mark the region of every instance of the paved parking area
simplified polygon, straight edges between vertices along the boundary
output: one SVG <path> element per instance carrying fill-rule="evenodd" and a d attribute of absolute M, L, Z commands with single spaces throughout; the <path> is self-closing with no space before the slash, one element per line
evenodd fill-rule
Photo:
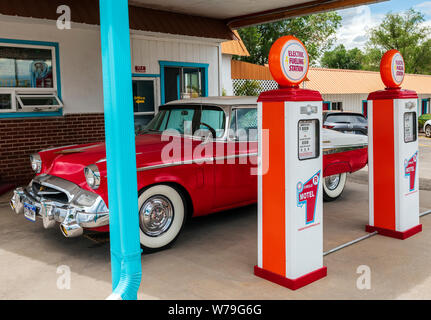
<path fill-rule="evenodd" d="M 143 279 L 139 294 L 140 299 L 360 299 L 431 298 L 431 272 L 429 268 L 431 261 L 431 215 L 421 218 L 424 232 L 404 241 L 378 236 L 373 237 L 325 257 L 324 262 L 328 269 L 328 277 L 294 292 L 254 276 L 252 271 L 256 260 L 256 205 L 191 220 L 176 245 L 172 249 L 142 257 Z M 104 299 L 111 291 L 109 244 L 98 244 L 86 238 L 65 239 L 57 229 L 44 230 L 41 221 L 34 223 L 28 222 L 21 216 L 14 216 L 7 205 L 8 195 L 0 197 L 0 299 Z M 363 235 L 368 218 L 367 201 L 368 202 L 367 185 L 349 182 L 340 201 L 324 204 L 324 251 Z M 368 265 L 371 269 L 372 290 L 358 290 L 355 285 L 359 275 L 356 271 L 359 265 Z M 64 265 L 71 269 L 71 286 L 69 290 L 59 290 L 56 285 L 61 273 L 57 274 L 57 268 Z M 431 209 L 431 191 L 421 191 L 421 210 Z"/>

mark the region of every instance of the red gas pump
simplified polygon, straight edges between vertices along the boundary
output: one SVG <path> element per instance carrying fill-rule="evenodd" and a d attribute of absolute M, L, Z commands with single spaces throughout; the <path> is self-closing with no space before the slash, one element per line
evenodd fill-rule
<path fill-rule="evenodd" d="M 271 49 L 269 59 L 270 70 L 274 78 L 280 84 L 280 89 L 262 93 L 258 100 L 259 154 L 258 201 L 258 265 L 254 267 L 256 275 L 294 290 L 326 276 L 328 270 L 323 266 L 322 197 L 322 154 L 320 133 L 322 125 L 322 98 L 319 92 L 299 88 L 298 84 L 304 80 L 308 72 L 309 60 L 307 51 L 302 42 L 292 36 L 286 36 L 277 40 Z"/>
<path fill-rule="evenodd" d="M 417 95 L 414 91 L 401 89 L 400 87 L 404 79 L 405 69 L 403 57 L 397 50 L 390 50 L 382 58 L 380 69 L 382 80 L 386 86 L 385 90 L 374 92 L 369 95 L 368 100 L 369 135 L 369 208 L 370 212 L 369 223 L 365 229 L 370 232 L 378 231 L 380 234 L 401 239 L 407 238 L 421 231 L 423 226 L 419 222 L 419 195 L 418 152 Z"/>

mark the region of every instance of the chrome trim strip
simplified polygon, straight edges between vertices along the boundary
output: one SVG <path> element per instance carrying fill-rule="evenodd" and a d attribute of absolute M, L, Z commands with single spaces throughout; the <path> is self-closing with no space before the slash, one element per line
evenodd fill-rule
<path fill-rule="evenodd" d="M 62 150 L 55 152 L 57 154 L 66 154 L 79 153 L 84 152 L 84 151 L 89 149 L 98 147 L 104 144 L 100 143 L 98 144 L 97 144 L 85 147 L 75 148 L 68 149 Z"/>
<path fill-rule="evenodd" d="M 338 146 L 330 148 L 324 148 L 323 154 L 325 155 L 339 153 L 356 150 L 367 148 L 369 146 L 366 144 L 362 145 L 352 146 L 345 145 L 347 146 Z"/>
<path fill-rule="evenodd" d="M 42 150 L 40 152 L 54 151 L 55 150 L 67 148 L 77 146 L 79 146 L 79 144 L 72 144 L 74 145 L 69 145 L 57 147 L 54 147 Z"/>
<path fill-rule="evenodd" d="M 23 213 L 23 206 L 25 202 L 34 205 L 37 209 L 36 216 L 43 219 L 45 228 L 49 228 L 53 226 L 55 222 L 61 223 L 62 229 L 68 231 L 65 236 L 70 237 L 79 236 L 82 232 L 81 228 L 94 228 L 104 226 L 109 223 L 109 210 L 101 196 L 97 194 L 83 189 L 71 182 L 54 176 L 46 175 L 40 175 L 35 177 L 26 189 L 22 188 L 15 189 L 13 198 L 11 200 L 11 206 L 17 214 Z M 62 192 L 68 196 L 68 202 L 66 203 L 55 200 L 44 198 L 52 192 L 41 192 L 37 194 L 33 192 L 33 183 L 37 183 L 42 186 L 46 186 Z"/>
<path fill-rule="evenodd" d="M 247 157 L 256 156 L 259 154 L 257 153 L 251 153 L 247 154 L 240 154 L 227 156 L 213 157 L 204 158 L 189 160 L 172 162 L 170 163 L 164 163 L 156 165 L 147 166 L 143 167 L 140 167 L 136 170 L 139 172 L 150 170 L 158 169 L 168 167 L 193 164 L 201 164 L 205 162 L 209 162 L 211 163 L 215 161 L 225 160 L 239 158 Z"/>

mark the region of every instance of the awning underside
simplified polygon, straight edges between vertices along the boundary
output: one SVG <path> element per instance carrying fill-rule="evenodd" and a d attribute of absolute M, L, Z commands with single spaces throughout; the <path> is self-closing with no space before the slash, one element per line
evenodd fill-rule
<path fill-rule="evenodd" d="M 373 3 L 387 0 L 316 0 L 312 1 L 296 0 L 267 0 L 263 1 L 249 0 L 180 0 L 135 0 L 129 1 L 130 29 L 173 34 L 228 40 L 235 39 L 231 29 L 257 24 L 284 19 L 291 17 L 355 6 L 368 3 Z M 18 16 L 54 20 L 58 19 L 57 7 L 61 5 L 68 5 L 71 9 L 71 17 L 73 22 L 91 24 L 95 25 L 99 24 L 99 0 L 38 0 L 36 6 L 34 0 L 16 0 L 12 1 L 0 1 L 0 14 L 11 16 Z"/>

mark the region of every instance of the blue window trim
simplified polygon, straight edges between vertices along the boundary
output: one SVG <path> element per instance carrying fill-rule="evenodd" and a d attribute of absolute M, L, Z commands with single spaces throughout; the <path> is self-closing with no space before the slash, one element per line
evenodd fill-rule
<path fill-rule="evenodd" d="M 368 117 L 368 100 L 362 100 L 362 113 L 364 116 L 364 103 L 367 103 L 367 119 Z"/>
<path fill-rule="evenodd" d="M 132 74 L 132 78 L 141 78 L 139 77 L 146 78 L 155 78 L 160 77 L 160 74 L 134 74 L 136 73 Z"/>
<path fill-rule="evenodd" d="M 324 103 L 328 104 L 328 110 L 331 110 L 331 102 L 329 101 L 323 101 L 323 104 L 326 104 Z"/>
<path fill-rule="evenodd" d="M 430 109 L 430 104 L 428 100 L 429 99 L 422 99 L 420 105 L 422 115 L 423 114 L 428 114 L 430 112 L 429 107 Z M 424 107 L 425 104 L 425 109 Z"/>
<path fill-rule="evenodd" d="M 418 97 L 417 102 L 417 115 L 418 117 L 421 116 L 421 105 L 420 101 L 421 101 Z"/>
<path fill-rule="evenodd" d="M 0 38 L 0 44 L 3 43 L 13 44 L 30 45 L 41 46 L 54 47 L 56 64 L 57 96 L 62 100 L 62 92 L 60 72 L 60 65 L 59 42 L 48 42 L 42 41 L 24 40 L 14 39 Z M 19 118 L 38 117 L 42 117 L 63 116 L 63 107 L 59 111 L 53 112 L 27 112 L 19 113 L 21 112 L 4 113 L 0 113 L 0 118 Z"/>
<path fill-rule="evenodd" d="M 199 68 L 203 69 L 203 79 L 204 79 L 202 96 L 207 97 L 208 95 L 208 72 L 209 64 L 199 63 L 182 62 L 170 61 L 159 61 L 160 69 L 160 85 L 161 105 L 165 104 L 165 86 L 164 82 L 165 78 L 165 67 L 186 67 Z"/>

